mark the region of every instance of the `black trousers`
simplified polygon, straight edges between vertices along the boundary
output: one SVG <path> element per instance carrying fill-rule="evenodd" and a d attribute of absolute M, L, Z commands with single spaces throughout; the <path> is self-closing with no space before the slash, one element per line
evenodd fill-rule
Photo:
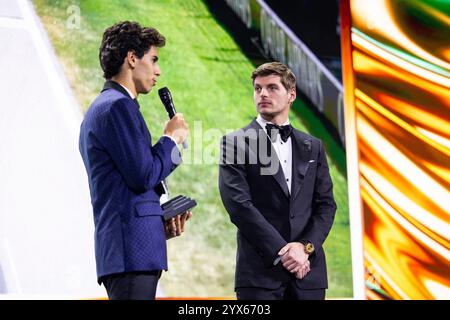
<path fill-rule="evenodd" d="M 110 300 L 153 300 L 155 299 L 157 284 L 161 275 L 161 271 L 151 271 L 147 272 L 137 272 L 114 274 L 103 277 L 101 281 L 103 282 Z"/>
<path fill-rule="evenodd" d="M 294 282 L 281 285 L 278 289 L 270 289 L 254 287 L 248 287 L 236 288 L 236 295 L 238 300 L 325 300 L 325 289 L 299 289 Z"/>

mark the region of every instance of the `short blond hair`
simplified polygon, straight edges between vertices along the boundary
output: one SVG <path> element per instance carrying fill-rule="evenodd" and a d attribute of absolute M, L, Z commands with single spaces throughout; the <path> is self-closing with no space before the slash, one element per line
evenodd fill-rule
<path fill-rule="evenodd" d="M 287 91 L 288 91 L 296 86 L 296 78 L 292 71 L 285 65 L 279 62 L 269 62 L 261 65 L 254 70 L 251 76 L 254 84 L 256 77 L 263 77 L 271 75 L 276 75 L 280 76 L 280 81 L 283 85 Z"/>

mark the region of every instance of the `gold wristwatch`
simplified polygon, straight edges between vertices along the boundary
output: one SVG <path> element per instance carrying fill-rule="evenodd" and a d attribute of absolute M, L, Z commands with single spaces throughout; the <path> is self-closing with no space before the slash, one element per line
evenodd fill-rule
<path fill-rule="evenodd" d="M 309 255 L 313 253 L 314 251 L 314 246 L 311 242 L 304 240 L 306 241 L 299 241 L 304 245 L 304 249 L 305 253 Z"/>

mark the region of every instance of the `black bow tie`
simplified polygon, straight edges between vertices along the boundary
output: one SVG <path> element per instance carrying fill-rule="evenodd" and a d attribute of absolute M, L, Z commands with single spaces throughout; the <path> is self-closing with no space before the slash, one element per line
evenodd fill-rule
<path fill-rule="evenodd" d="M 267 122 L 266 127 L 267 133 L 272 140 L 273 138 L 272 142 L 276 140 L 277 133 L 279 133 L 283 142 L 286 142 L 292 133 L 293 128 L 290 124 L 283 126 L 279 126 L 274 124 L 268 123 Z M 277 132 L 276 133 L 275 135 L 272 134 L 273 130 Z"/>

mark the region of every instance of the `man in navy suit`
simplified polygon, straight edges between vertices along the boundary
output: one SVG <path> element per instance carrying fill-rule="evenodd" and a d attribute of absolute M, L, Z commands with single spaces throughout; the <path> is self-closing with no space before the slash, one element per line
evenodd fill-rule
<path fill-rule="evenodd" d="M 158 48 L 165 46 L 165 38 L 154 28 L 141 27 L 138 23 L 125 21 L 114 25 L 104 31 L 99 57 L 106 82 L 100 94 L 89 107 L 81 126 L 79 147 L 87 172 L 94 215 L 95 231 L 95 251 L 98 282 L 104 284 L 110 299 L 154 299 L 157 285 L 162 270 L 167 270 L 167 258 L 166 239 L 180 235 L 183 231 L 185 222 L 191 215 L 190 211 L 165 223 L 160 203 L 160 197 L 164 192 L 163 180 L 174 170 L 182 159 L 176 144 L 183 143 L 188 134 L 188 126 L 181 114 L 177 114 L 165 125 L 163 137 L 154 145 L 136 99 L 139 94 L 148 94 L 154 86 L 161 72 L 158 63 Z"/>
<path fill-rule="evenodd" d="M 332 226 L 336 209 L 325 151 L 320 140 L 295 129 L 289 123 L 288 114 L 291 106 L 296 97 L 296 80 L 294 74 L 283 64 L 274 62 L 261 65 L 253 72 L 254 100 L 259 116 L 247 126 L 223 138 L 222 159 L 219 171 L 219 188 L 223 203 L 237 229 L 237 252 L 235 288 L 238 299 L 324 299 L 327 286 L 327 272 L 324 252 L 322 246 Z"/>

